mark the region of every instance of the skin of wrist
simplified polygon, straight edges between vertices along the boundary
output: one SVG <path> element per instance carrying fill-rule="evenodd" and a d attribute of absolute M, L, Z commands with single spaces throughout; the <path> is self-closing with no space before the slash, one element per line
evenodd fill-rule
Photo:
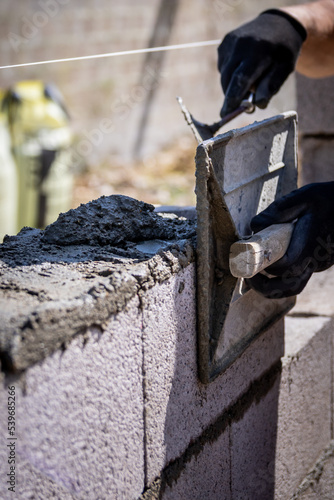
<path fill-rule="evenodd" d="M 281 7 L 279 9 L 293 17 L 303 25 L 309 36 L 319 36 L 323 37 L 332 34 L 334 30 L 334 0 L 321 0 L 319 1 L 300 5 Z"/>
<path fill-rule="evenodd" d="M 279 10 L 283 11 L 296 19 L 303 25 L 307 32 L 307 36 L 306 40 L 303 44 L 296 66 L 296 71 L 310 78 L 322 78 L 334 75 L 334 59 L 332 54 L 334 53 L 334 0 L 320 0 L 316 2 L 288 7 L 281 7 Z"/>

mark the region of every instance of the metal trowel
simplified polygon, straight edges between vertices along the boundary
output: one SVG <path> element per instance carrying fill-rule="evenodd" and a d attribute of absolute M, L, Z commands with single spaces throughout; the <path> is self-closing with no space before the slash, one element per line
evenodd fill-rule
<path fill-rule="evenodd" d="M 288 246 L 293 228 L 291 224 L 275 225 L 248 238 L 252 218 L 269 206 L 271 202 L 296 188 L 297 172 L 296 142 L 297 138 L 296 113 L 288 112 L 239 129 L 235 129 L 204 141 L 192 117 L 190 121 L 199 141 L 196 154 L 197 234 L 197 309 L 199 376 L 203 383 L 211 382 L 234 362 L 262 332 L 281 318 L 294 304 L 295 298 L 268 299 L 261 296 L 251 289 L 243 287 L 243 278 L 250 277 L 268 267 L 284 254 Z M 213 134 L 212 125 L 209 130 L 205 127 L 207 133 Z"/>
<path fill-rule="evenodd" d="M 254 94 L 250 93 L 248 97 L 242 101 L 239 107 L 230 113 L 226 115 L 220 120 L 211 124 L 206 124 L 199 121 L 190 113 L 183 102 L 182 97 L 176 97 L 186 121 L 191 128 L 198 143 L 212 138 L 216 133 L 220 129 L 226 124 L 236 117 L 244 112 L 249 113 L 253 113 L 255 110 L 255 106 L 253 102 Z"/>

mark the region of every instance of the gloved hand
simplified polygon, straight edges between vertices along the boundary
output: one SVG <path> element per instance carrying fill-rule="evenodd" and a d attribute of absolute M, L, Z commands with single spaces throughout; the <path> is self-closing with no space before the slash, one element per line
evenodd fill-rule
<path fill-rule="evenodd" d="M 302 291 L 312 274 L 327 269 L 334 264 L 334 182 L 310 184 L 296 190 L 272 203 L 268 208 L 253 218 L 251 222 L 252 231 L 257 232 L 273 224 L 296 221 L 295 226 L 287 252 L 281 259 L 266 269 L 267 272 L 278 277 L 270 278 L 260 273 L 250 279 L 246 280 L 249 286 L 268 298 L 278 298 L 296 295 Z"/>
<path fill-rule="evenodd" d="M 222 117 L 237 108 L 248 92 L 255 90 L 254 103 L 261 108 L 265 108 L 271 98 L 280 88 L 288 76 L 294 69 L 302 44 L 306 37 L 306 30 L 299 22 L 283 11 L 273 9 L 264 12 L 252 21 L 241 26 L 235 30 L 227 34 L 218 49 L 218 68 L 221 74 L 221 84 L 226 97 L 221 112 Z"/>

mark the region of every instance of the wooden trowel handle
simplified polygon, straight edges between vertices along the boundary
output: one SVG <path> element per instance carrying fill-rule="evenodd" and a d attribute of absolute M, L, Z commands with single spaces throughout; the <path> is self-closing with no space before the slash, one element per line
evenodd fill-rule
<path fill-rule="evenodd" d="M 230 251 L 229 262 L 231 274 L 236 277 L 243 278 L 250 278 L 259 272 L 263 270 L 281 258 L 285 254 L 290 242 L 294 226 L 294 223 L 285 223 L 283 224 L 275 224 L 253 235 L 249 238 L 238 241 L 231 245 Z"/>

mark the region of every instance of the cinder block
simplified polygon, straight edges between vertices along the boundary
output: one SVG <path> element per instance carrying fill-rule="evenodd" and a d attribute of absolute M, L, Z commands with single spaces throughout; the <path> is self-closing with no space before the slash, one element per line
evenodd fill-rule
<path fill-rule="evenodd" d="M 299 146 L 301 157 L 302 168 L 300 173 L 299 184 L 303 185 L 314 182 L 324 182 L 333 181 L 334 177 L 334 136 L 328 137 L 305 137 L 301 136 Z"/>
<path fill-rule="evenodd" d="M 216 500 L 230 500 L 234 498 L 231 493 L 230 484 L 230 453 L 229 449 L 230 439 L 230 429 L 228 428 L 217 440 L 212 443 L 207 443 L 198 455 L 193 457 L 190 462 L 184 465 L 184 469 L 178 479 L 169 486 L 167 486 L 162 497 L 163 500 L 201 500 L 205 499 Z"/>
<path fill-rule="evenodd" d="M 19 474 L 21 463 L 28 463 L 42 476 L 78 499 L 112 498 L 116 500 L 135 499 L 141 494 L 144 486 L 144 441 L 141 328 L 141 317 L 138 297 L 129 302 L 129 309 L 110 319 L 103 333 L 96 328 L 76 337 L 64 351 L 57 351 L 43 361 L 27 370 L 24 384 L 16 384 L 17 438 L 17 469 Z M 5 477 L 7 465 L 5 445 L 1 445 L 0 476 Z M 1 416 L 6 415 L 7 390 L 1 392 Z M 35 492 L 33 475 L 22 482 L 26 490 Z M 1 436 L 7 436 L 5 418 L 1 418 Z M 1 498 L 8 498 L 5 486 L 1 481 Z M 22 492 L 19 481 L 17 485 L 19 499 Z M 46 492 L 50 486 L 44 484 Z"/>
<path fill-rule="evenodd" d="M 297 99 L 297 109 L 299 120 L 299 131 L 303 134 L 334 134 L 334 115 L 329 111 L 334 98 L 334 77 L 330 77 L 321 79 L 312 79 L 296 73 Z"/>
<path fill-rule="evenodd" d="M 15 490 L 19 493 L 17 497 L 21 500 L 44 499 L 52 499 L 50 498 L 65 500 L 75 500 L 76 497 L 71 494 L 65 489 L 61 487 L 49 477 L 46 475 L 42 474 L 37 470 L 27 461 L 20 461 L 19 469 L 18 486 Z M 9 500 L 14 497 L 9 494 L 7 499 Z"/>
<path fill-rule="evenodd" d="M 322 330 L 330 321 L 330 318 L 325 316 L 312 316 L 308 317 L 298 316 L 298 312 L 296 312 L 296 316 L 287 316 L 285 319 L 285 357 L 284 361 L 289 363 L 289 360 L 295 357 L 299 357 L 299 353 L 303 350 L 316 334 Z"/>
<path fill-rule="evenodd" d="M 190 265 L 176 276 L 148 291 L 144 297 L 144 353 L 146 436 L 147 442 L 147 478 L 148 484 L 158 477 L 166 464 L 183 453 L 191 441 L 199 436 L 208 425 L 216 420 L 218 416 L 242 394 L 246 391 L 252 381 L 258 378 L 276 362 L 283 355 L 284 343 L 283 321 L 281 321 L 258 338 L 236 362 L 213 382 L 206 386 L 199 382 L 197 370 L 195 290 L 194 282 L 195 278 L 194 265 Z"/>
<path fill-rule="evenodd" d="M 314 273 L 303 292 L 297 297 L 297 301 L 295 306 L 291 313 L 293 314 L 306 315 L 312 314 L 322 316 L 334 316 L 334 303 L 331 299 L 334 287 L 334 266 L 333 266 L 327 270 L 320 273 Z"/>
<path fill-rule="evenodd" d="M 301 486 L 301 492 L 296 492 L 292 500 L 333 500 L 334 484 L 334 465 L 333 442 L 325 451 L 320 458 L 312 472 L 306 480 Z"/>
<path fill-rule="evenodd" d="M 312 318 L 288 318 L 286 329 L 286 337 L 297 335 L 297 341 L 289 340 L 290 353 L 288 349 L 283 358 L 283 368 L 281 378 L 278 411 L 275 476 L 277 499 L 290 498 L 299 484 L 316 461 L 319 455 L 331 439 L 331 415 L 332 385 L 331 377 L 332 365 L 332 345 L 333 323 L 327 317 L 327 322 L 322 318 L 317 322 Z M 307 332 L 313 329 L 313 336 L 306 334 L 303 346 L 300 332 L 303 328 Z"/>
<path fill-rule="evenodd" d="M 241 500 L 257 500 L 274 498 L 275 484 L 275 457 L 278 415 L 280 378 L 278 374 L 275 384 L 262 400 L 254 402 L 243 418 L 239 422 L 232 423 L 230 447 L 231 457 L 231 479 L 232 497 Z"/>
<path fill-rule="evenodd" d="M 159 213 L 170 213 L 175 214 L 179 217 L 184 217 L 189 220 L 196 220 L 197 216 L 197 214 L 196 207 L 192 206 L 170 206 L 166 205 L 168 206 L 156 206 L 155 211 Z"/>

